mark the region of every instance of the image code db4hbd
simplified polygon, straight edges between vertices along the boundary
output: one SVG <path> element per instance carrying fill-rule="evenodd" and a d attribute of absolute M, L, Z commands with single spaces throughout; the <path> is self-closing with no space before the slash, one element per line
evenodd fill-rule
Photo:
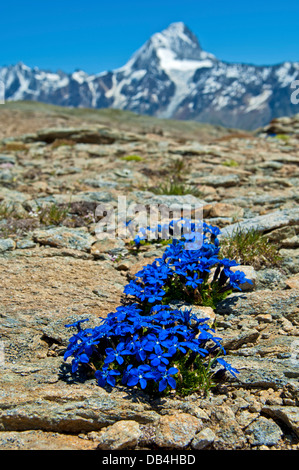
<path fill-rule="evenodd" d="M 146 462 L 148 465 L 153 464 L 158 465 L 162 464 L 177 465 L 190 465 L 195 463 L 195 456 L 191 454 L 172 454 L 174 455 L 169 454 L 163 455 L 159 454 L 155 454 L 151 455 L 150 454 L 146 456 Z"/>

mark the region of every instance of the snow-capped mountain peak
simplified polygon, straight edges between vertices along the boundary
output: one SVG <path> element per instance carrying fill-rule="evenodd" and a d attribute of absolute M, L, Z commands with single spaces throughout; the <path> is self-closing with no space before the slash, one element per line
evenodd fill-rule
<path fill-rule="evenodd" d="M 215 56 L 202 50 L 197 38 L 185 24 L 180 22 L 170 24 L 170 26 L 162 31 L 153 35 L 132 57 L 127 64 L 127 67 L 141 68 L 144 64 L 149 65 L 148 61 L 150 60 L 152 64 L 156 61 L 160 62 L 161 67 L 167 69 L 171 68 L 178 69 L 190 68 L 193 60 L 193 70 L 196 66 L 196 62 L 209 59 L 216 60 Z M 123 70 L 124 68 L 119 69 Z"/>
<path fill-rule="evenodd" d="M 153 35 L 148 42 L 157 50 L 161 49 L 165 49 L 174 53 L 177 59 L 182 60 L 186 59 L 193 60 L 199 60 L 201 57 L 201 48 L 197 38 L 188 28 L 184 23 L 179 22 L 177 23 L 173 23 L 167 28 L 161 32 Z"/>

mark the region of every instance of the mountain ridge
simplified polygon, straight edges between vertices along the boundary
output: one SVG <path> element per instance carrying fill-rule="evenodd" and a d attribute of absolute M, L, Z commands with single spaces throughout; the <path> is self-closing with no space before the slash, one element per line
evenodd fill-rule
<path fill-rule="evenodd" d="M 124 66 L 111 71 L 106 71 L 90 75 L 80 69 L 70 74 L 60 71 L 54 72 L 42 70 L 36 67 L 31 68 L 20 62 L 14 66 L 0 67 L 0 79 L 5 84 L 5 100 L 31 100 L 71 107 L 112 108 L 127 110 L 166 119 L 191 120 L 230 127 L 251 130 L 265 125 L 274 118 L 299 113 L 299 104 L 291 103 L 291 83 L 299 77 L 299 62 L 285 62 L 278 64 L 265 66 L 242 63 L 230 63 L 218 59 L 212 54 L 203 50 L 197 38 L 183 22 L 170 24 L 166 29 L 151 36 L 145 44 L 135 52 Z"/>

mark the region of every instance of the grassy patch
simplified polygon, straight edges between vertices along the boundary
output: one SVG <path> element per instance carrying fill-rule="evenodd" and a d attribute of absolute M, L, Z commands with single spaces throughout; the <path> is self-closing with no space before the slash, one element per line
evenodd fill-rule
<path fill-rule="evenodd" d="M 187 184 L 184 181 L 184 175 L 188 170 L 186 161 L 182 159 L 176 159 L 169 165 L 168 169 L 168 173 L 170 176 L 170 181 L 166 183 L 163 182 L 152 188 L 149 188 L 149 190 L 158 195 L 175 195 L 179 196 L 186 195 L 192 195 L 199 198 L 203 198 L 203 193 L 196 187 L 192 185 Z"/>
<path fill-rule="evenodd" d="M 232 259 L 243 265 L 250 265 L 257 269 L 279 265 L 281 258 L 278 251 L 278 247 L 273 243 L 269 242 L 266 236 L 255 230 L 251 230 L 247 232 L 243 232 L 240 230 L 236 230 L 231 237 L 223 240 L 221 244 L 220 257 Z"/>
<path fill-rule="evenodd" d="M 56 139 L 51 145 L 51 146 L 53 149 L 58 148 L 64 146 L 73 146 L 77 143 L 76 142 L 70 139 Z"/>
<path fill-rule="evenodd" d="M 28 149 L 27 145 L 21 142 L 13 141 L 11 142 L 6 142 L 4 146 L 2 148 L 1 146 L 1 151 L 28 151 Z"/>
<path fill-rule="evenodd" d="M 161 184 L 155 187 L 150 189 L 154 194 L 161 195 L 179 195 L 177 196 L 186 195 L 192 195 L 196 197 L 201 198 L 202 194 L 200 190 L 194 186 L 188 185 L 182 182 L 174 181 L 175 182 L 165 183 L 166 184 L 161 183 Z"/>
<path fill-rule="evenodd" d="M 52 204 L 51 206 L 41 209 L 39 213 L 39 217 L 40 223 L 44 224 L 45 225 L 60 225 L 65 219 L 67 217 L 68 211 L 67 209 L 63 207 L 63 208 L 58 207 L 56 204 Z"/>
<path fill-rule="evenodd" d="M 188 356 L 182 356 L 181 360 L 177 363 L 179 370 L 177 385 L 177 394 L 183 397 L 195 392 L 201 391 L 208 396 L 209 392 L 216 384 L 213 379 L 213 371 L 210 366 L 216 361 L 212 359 L 204 360 L 198 356 L 194 357 L 193 353 Z"/>

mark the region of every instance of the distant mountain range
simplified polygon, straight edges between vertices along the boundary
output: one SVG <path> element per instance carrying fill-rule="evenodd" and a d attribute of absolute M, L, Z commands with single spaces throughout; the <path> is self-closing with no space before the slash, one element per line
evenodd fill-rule
<path fill-rule="evenodd" d="M 61 106 L 95 108 L 115 108 L 158 117 L 182 120 L 192 120 L 230 127 L 251 130 L 265 125 L 274 118 L 299 113 L 299 104 L 291 103 L 291 96 L 294 91 L 291 87 L 292 82 L 299 79 L 299 62 L 286 62 L 271 66 L 258 66 L 240 63 L 227 63 L 202 50 L 197 38 L 184 23 L 178 22 L 170 25 L 167 29 L 153 35 L 131 58 L 122 68 L 93 75 L 89 75 L 81 70 L 68 74 L 61 71 L 51 72 L 29 67 L 21 63 L 0 68 L 0 78 L 5 84 L 5 100 L 33 100 Z"/>

